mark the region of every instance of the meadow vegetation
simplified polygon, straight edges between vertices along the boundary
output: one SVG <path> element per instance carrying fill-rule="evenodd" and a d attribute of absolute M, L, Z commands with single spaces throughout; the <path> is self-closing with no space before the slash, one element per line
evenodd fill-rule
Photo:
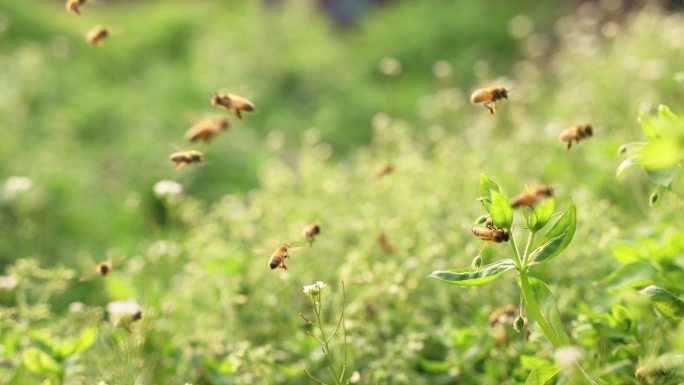
<path fill-rule="evenodd" d="M 0 63 L 1 167 L 5 183 L 0 202 L 0 260 L 5 268 L 0 280 L 0 383 L 18 384 L 273 384 L 334 383 L 437 385 L 464 384 L 678 384 L 684 382 L 684 221 L 683 185 L 680 176 L 684 105 L 684 14 L 650 5 L 625 13 L 607 1 L 586 3 L 562 16 L 540 6 L 538 13 L 520 17 L 521 6 L 472 2 L 460 4 L 402 2 L 366 16 L 356 31 L 336 32 L 310 8 L 293 1 L 275 10 L 251 3 L 226 8 L 207 1 L 191 7 L 176 2 L 93 7 L 85 10 L 122 28 L 99 50 L 81 43 L 84 20 L 52 16 L 62 8 L 21 6 L 8 0 L 0 0 Z M 551 309 L 555 336 L 529 316 L 528 332 L 514 330 L 517 313 L 491 325 L 491 314 L 503 306 L 521 304 L 516 268 L 480 287 L 452 287 L 428 275 L 469 265 L 480 254 L 482 267 L 513 256 L 510 243 L 493 243 L 484 248 L 470 230 L 483 212 L 482 172 L 496 182 L 502 197 L 511 197 L 528 185 L 551 184 L 556 211 L 576 214 L 572 237 L 551 263 L 536 264 L 528 274 L 543 309 Z M 184 147 L 185 115 L 209 111 L 209 92 L 228 86 L 255 101 L 258 110 L 206 147 L 207 164 L 175 171 L 166 158 L 177 146 Z M 490 84 L 505 84 L 513 89 L 493 117 L 481 106 L 468 104 L 470 90 Z M 565 127 L 591 121 L 595 135 L 568 150 L 557 136 Z M 284 241 L 304 245 L 288 259 L 288 271 L 268 269 L 269 252 Z M 310 248 L 303 243 L 301 230 L 313 221 L 321 224 L 321 233 Z M 97 263 L 110 257 L 115 268 L 105 277 L 87 276 Z M 516 212 L 514 237 L 535 226 Z M 321 351 L 320 332 L 330 337 L 344 311 L 344 324 Z M 377 179 L 375 170 L 389 162 L 393 172 Z M 224 22 L 197 23 L 209 13 Z M 130 320 L 132 309 L 142 310 L 142 320 Z M 539 236 L 563 218 L 555 215 Z M 638 167 L 619 167 L 626 156 Z M 326 287 L 304 288 L 321 280 Z M 154 184 L 168 180 L 155 194 Z"/>

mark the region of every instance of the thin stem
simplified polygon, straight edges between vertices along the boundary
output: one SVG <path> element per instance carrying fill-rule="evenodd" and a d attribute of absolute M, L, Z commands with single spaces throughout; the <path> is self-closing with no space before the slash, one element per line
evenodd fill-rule
<path fill-rule="evenodd" d="M 343 363 L 340 378 L 340 383 L 344 380 L 347 364 L 347 334 L 344 316 L 345 314 L 346 292 L 344 281 L 341 281 L 342 287 L 342 295 L 341 314 L 343 333 Z"/>
<path fill-rule="evenodd" d="M 321 319 L 322 307 L 322 290 L 319 288 L 317 292 L 317 299 L 312 296 L 314 304 L 314 312 L 316 316 L 316 320 L 321 334 L 322 350 L 328 362 L 329 370 L 331 373 L 331 375 L 337 384 L 342 385 L 339 379 L 339 376 L 336 369 L 330 353 L 329 341 L 325 334 Z M 318 307 L 316 306 L 316 302 L 318 302 Z"/>
<path fill-rule="evenodd" d="M 512 228 L 511 228 L 509 237 L 510 241 L 509 243 L 512 250 L 514 259 L 517 267 L 520 270 L 522 270 L 522 266 L 520 257 L 516 243 Z"/>
<path fill-rule="evenodd" d="M 528 266 L 528 262 L 529 255 L 531 251 L 532 246 L 536 232 L 532 231 L 530 231 L 525 249 L 523 256 L 522 266 L 525 268 L 529 267 Z"/>
<path fill-rule="evenodd" d="M 305 373 L 312 379 L 318 383 L 322 385 L 328 385 L 322 381 L 311 374 L 308 370 L 304 369 Z"/>

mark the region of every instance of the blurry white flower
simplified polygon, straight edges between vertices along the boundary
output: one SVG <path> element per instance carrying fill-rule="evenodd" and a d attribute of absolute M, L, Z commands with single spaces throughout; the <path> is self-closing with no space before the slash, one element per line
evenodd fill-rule
<path fill-rule="evenodd" d="M 81 302 L 77 301 L 71 303 L 68 308 L 69 312 L 76 313 L 82 312 L 85 308 L 85 305 Z"/>
<path fill-rule="evenodd" d="M 6 289 L 10 290 L 16 287 L 18 283 L 18 280 L 15 276 L 9 275 L 5 276 L 0 276 L 0 289 Z"/>
<path fill-rule="evenodd" d="M 316 293 L 321 289 L 327 286 L 324 282 L 320 281 L 317 281 L 317 282 L 311 285 L 305 285 L 303 288 L 303 292 L 308 294 L 308 293 L 312 292 Z"/>
<path fill-rule="evenodd" d="M 349 379 L 349 382 L 352 383 L 356 383 L 360 381 L 360 376 L 361 378 L 359 371 L 354 371 Z"/>
<path fill-rule="evenodd" d="M 169 196 L 174 196 L 178 195 L 182 193 L 183 189 L 182 185 L 174 181 L 168 180 L 161 180 L 154 185 L 154 193 L 157 198 L 163 198 Z"/>
<path fill-rule="evenodd" d="M 19 194 L 28 190 L 32 187 L 32 182 L 30 178 L 21 176 L 10 176 L 6 181 L 4 187 L 4 194 L 7 199 L 12 199 Z"/>
<path fill-rule="evenodd" d="M 107 385 L 107 383 L 103 381 L 99 381 L 96 385 Z"/>
<path fill-rule="evenodd" d="M 400 61 L 395 58 L 389 57 L 385 57 L 379 62 L 380 71 L 384 74 L 388 76 L 396 76 L 400 74 L 402 70 L 402 65 Z"/>
<path fill-rule="evenodd" d="M 127 300 L 123 301 L 113 301 L 107 304 L 107 312 L 109 313 L 110 319 L 116 325 L 123 316 L 132 315 L 139 311 L 140 309 L 139 305 L 133 300 Z"/>
<path fill-rule="evenodd" d="M 581 352 L 578 348 L 570 346 L 566 346 L 558 349 L 555 353 L 555 359 L 557 363 L 563 370 L 572 369 L 574 365 L 580 362 L 582 356 Z"/>

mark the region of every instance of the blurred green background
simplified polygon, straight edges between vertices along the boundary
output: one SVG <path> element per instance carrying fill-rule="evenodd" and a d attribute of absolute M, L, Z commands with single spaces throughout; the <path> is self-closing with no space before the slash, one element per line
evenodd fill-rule
<path fill-rule="evenodd" d="M 305 130 L 314 129 L 331 146 L 336 157 L 342 157 L 356 147 L 368 143 L 371 136 L 371 118 L 380 111 L 418 123 L 426 95 L 451 86 L 460 104 L 474 84 L 473 65 L 478 62 L 489 62 L 492 76 L 507 74 L 520 49 L 520 40 L 509 35 L 509 19 L 524 10 L 529 20 L 541 30 L 548 30 L 563 7 L 529 1 L 520 3 L 431 1 L 425 2 L 389 2 L 383 6 L 349 2 L 358 14 L 351 25 L 339 26 L 322 5 L 312 1 L 295 2 L 185 1 L 106 2 L 84 5 L 82 17 L 65 12 L 60 1 L 2 1 L 0 47 L 2 136 L 0 158 L 2 176 L 26 175 L 41 193 L 24 233 L 6 232 L 0 244 L 0 261 L 5 264 L 19 255 L 33 255 L 49 261 L 70 260 L 79 250 L 99 254 L 112 244 L 133 247 L 141 234 L 151 234 L 159 228 L 151 186 L 161 178 L 181 181 L 189 193 L 209 203 L 227 193 L 243 192 L 258 186 L 255 169 L 266 159 L 268 142 L 296 150 L 297 139 Z M 166 159 L 171 152 L 189 147 L 182 136 L 193 120 L 210 110 L 209 95 L 220 89 L 244 95 L 256 103 L 257 111 L 240 124 L 235 118 L 232 131 L 206 151 L 208 165 L 176 172 Z M 104 47 L 92 47 L 84 41 L 84 32 L 96 25 L 108 25 L 115 31 Z M 398 61 L 401 68 L 396 76 L 383 74 L 381 63 L 389 58 Z M 440 60 L 446 64 L 447 77 L 435 79 L 432 68 Z M 11 215 L 2 215 L 3 224 L 12 229 Z"/>
<path fill-rule="evenodd" d="M 491 329 L 486 320 L 497 307 L 518 302 L 518 289 L 511 277 L 477 290 L 449 287 L 425 278 L 433 270 L 468 266 L 482 245 L 469 234 L 474 220 L 484 212 L 477 201 L 479 172 L 487 173 L 512 196 L 527 184 L 548 183 L 554 187 L 559 211 L 573 202 L 578 208 L 577 233 L 568 251 L 552 265 L 537 268 L 534 275 L 548 282 L 558 301 L 564 327 L 583 354 L 585 368 L 608 383 L 635 384 L 634 369 L 670 353 L 684 353 L 684 328 L 667 326 L 636 289 L 656 283 L 681 296 L 684 291 L 683 183 L 676 179 L 653 208 L 647 202 L 655 187 L 645 172 L 631 168 L 619 184 L 615 177 L 621 144 L 643 140 L 638 114 L 653 115 L 663 103 L 681 117 L 684 106 L 684 21 L 680 1 L 377 1 L 173 1 L 103 1 L 84 5 L 81 17 L 65 11 L 62 1 L 0 1 L 0 265 L 5 275 L 0 276 L 0 384 L 194 384 L 209 385 L 310 383 L 303 370 L 327 377 L 318 345 L 298 315 L 312 313 L 301 287 L 319 280 L 327 281 L 325 317 L 333 324 L 341 301 L 340 281 L 347 283 L 350 365 L 362 384 L 522 384 L 531 370 L 554 360 L 554 352 L 534 328 L 527 343 L 507 325 Z M 257 108 L 207 146 L 185 143 L 184 132 L 202 115 L 216 112 L 209 104 L 210 93 L 222 89 L 254 100 Z M 269 251 L 282 242 L 298 240 L 305 224 L 319 220 L 324 230 L 312 249 L 292 257 L 289 274 L 267 269 Z M 133 334 L 119 333 L 107 303 L 133 299 L 145 314 Z M 499 83 L 511 88 L 510 100 L 500 102 L 495 117 L 468 101 L 473 89 Z M 593 124 L 596 135 L 567 151 L 557 137 L 563 129 L 585 120 Z M 176 170 L 167 158 L 173 151 L 192 148 L 205 152 L 205 163 Z M 101 48 L 88 45 L 83 34 L 94 25 L 109 25 L 114 33 Z M 104 279 L 87 279 L 95 264 L 107 258 L 114 260 L 116 269 Z M 154 187 L 162 179 L 180 183 L 183 193 L 155 194 Z M 57 362 L 38 369 L 28 364 L 38 348 Z M 508 255 L 500 244 L 484 251 L 485 264 Z M 390 162 L 396 171 L 379 181 L 374 178 L 376 168 Z M 376 240 L 385 231 L 395 250 L 386 254 Z M 680 162 L 684 141 L 673 138 L 675 159 Z M 97 337 L 91 351 L 86 343 L 95 327 Z M 684 381 L 682 372 L 663 381 Z"/>

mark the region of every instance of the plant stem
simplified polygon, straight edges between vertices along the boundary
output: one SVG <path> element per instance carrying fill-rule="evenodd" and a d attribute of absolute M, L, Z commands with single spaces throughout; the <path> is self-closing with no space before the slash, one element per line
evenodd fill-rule
<path fill-rule="evenodd" d="M 334 380 L 336 384 L 343 385 L 340 381 L 340 377 L 338 374 L 331 356 L 330 352 L 329 343 L 328 339 L 325 334 L 321 319 L 322 305 L 322 295 L 320 287 L 317 293 L 318 299 L 312 297 L 314 304 L 314 312 L 316 316 L 317 325 L 320 331 L 321 335 L 321 339 L 323 344 L 322 348 L 324 355 L 327 359 L 330 373 Z M 318 302 L 318 306 L 316 306 L 316 302 Z"/>
<path fill-rule="evenodd" d="M 519 253 L 515 239 L 513 232 L 513 230 L 511 227 L 509 238 L 510 238 L 510 242 L 509 242 L 513 255 L 518 270 L 522 271 L 522 265 Z"/>
<path fill-rule="evenodd" d="M 532 231 L 530 231 L 527 243 L 525 247 L 525 251 L 524 251 L 522 264 L 523 268 L 527 269 L 529 261 L 528 259 L 529 257 L 536 232 Z"/>

